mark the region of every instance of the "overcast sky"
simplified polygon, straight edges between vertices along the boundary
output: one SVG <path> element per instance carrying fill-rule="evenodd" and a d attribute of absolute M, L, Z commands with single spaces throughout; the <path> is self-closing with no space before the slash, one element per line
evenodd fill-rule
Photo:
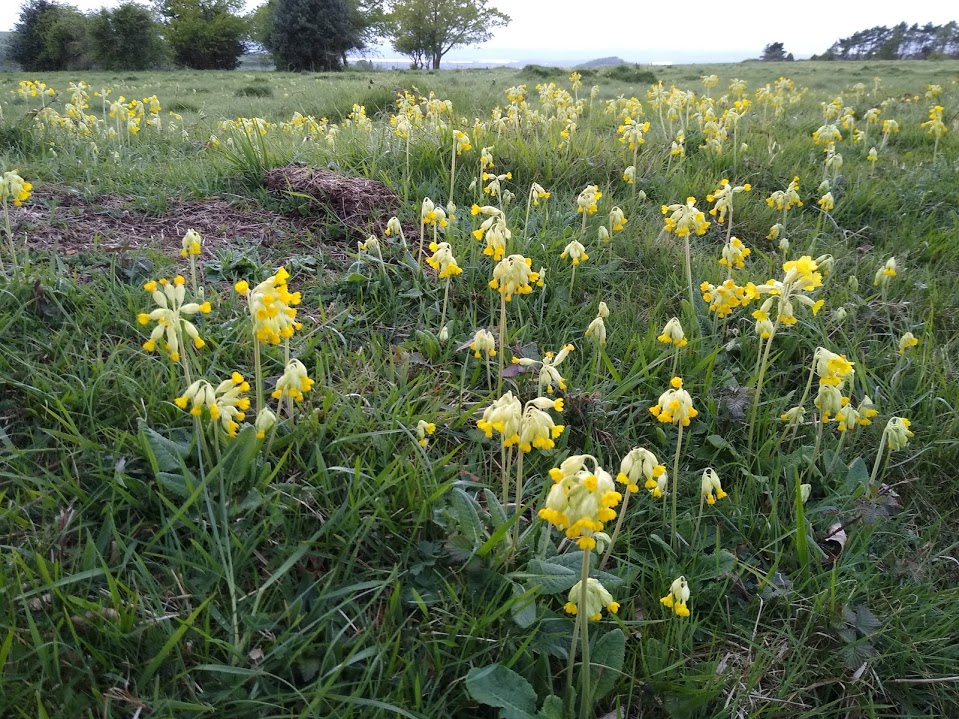
<path fill-rule="evenodd" d="M 492 4 L 512 16 L 512 24 L 496 31 L 495 38 L 483 46 L 485 56 L 501 55 L 505 59 L 533 54 L 590 56 L 620 55 L 629 60 L 678 60 L 685 57 L 731 59 L 755 56 L 768 42 L 783 42 L 787 50 L 799 56 L 822 52 L 836 40 L 858 30 L 877 25 L 892 25 L 901 21 L 940 24 L 959 18 L 959 6 L 952 0 L 901 4 L 892 0 L 841 0 L 824 5 L 815 1 L 798 2 L 742 0 L 736 3 L 695 0 L 680 2 L 649 3 L 638 0 L 493 0 Z M 0 30 L 12 30 L 19 13 L 17 0 L 0 0 Z M 85 11 L 118 4 L 119 0 L 74 0 L 70 3 Z M 262 4 L 263 0 L 246 0 L 248 10 Z"/>

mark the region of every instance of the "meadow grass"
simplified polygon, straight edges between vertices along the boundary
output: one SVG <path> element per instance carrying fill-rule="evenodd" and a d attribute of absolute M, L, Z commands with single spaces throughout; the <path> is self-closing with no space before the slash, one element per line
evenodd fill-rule
<path fill-rule="evenodd" d="M 262 280 L 283 264 L 302 299 L 293 349 L 317 384 L 266 444 L 244 428 L 216 461 L 202 453 L 189 417 L 172 403 L 185 390 L 177 365 L 140 347 L 146 335 L 135 317 L 152 306 L 144 282 L 188 270 L 171 251 L 108 252 L 95 242 L 73 254 L 31 249 L 28 272 L 0 279 L 0 668 L 0 715 L 15 717 L 385 717 L 498 716 L 466 687 L 470 670 L 498 663 L 523 677 L 539 698 L 563 694 L 573 621 L 561 610 L 567 594 L 543 568 L 576 556 L 535 516 L 550 483 L 546 472 L 570 454 L 591 453 L 614 475 L 628 449 L 643 445 L 671 468 L 677 430 L 654 421 L 648 409 L 668 385 L 673 355 L 656 338 L 669 317 L 681 317 L 689 341 L 677 368 L 699 411 L 682 444 L 677 536 L 671 536 L 666 505 L 643 492 L 632 498 L 603 580 L 622 607 L 594 627 L 594 642 L 621 629 L 626 650 L 592 716 L 618 709 L 623 717 L 850 717 L 952 716 L 959 712 L 958 386 L 959 262 L 958 62 L 797 63 L 654 67 L 661 80 L 702 93 L 701 76 L 740 77 L 754 90 L 784 73 L 806 91 L 777 119 L 756 103 L 742 123 L 735 169 L 730 139 L 721 155 L 706 153 L 695 121 L 687 128 L 687 158 L 675 159 L 642 86 L 585 76 L 600 89 L 569 139 L 553 123 L 476 139 L 454 178 L 457 218 L 445 233 L 465 272 L 451 280 L 449 341 L 437 339 L 444 285 L 427 272 L 393 238 L 381 239 L 384 264 L 357 250 L 347 227 L 303 197 L 270 195 L 259 180 L 261 170 L 294 161 L 382 181 L 408 200 L 398 215 L 406 226 L 418 226 L 421 198 L 449 201 L 450 138 L 441 132 L 411 143 L 408 175 L 404 143 L 387 124 L 401 89 L 450 99 L 464 131 L 506 103 L 505 88 L 531 80 L 518 71 L 341 74 L 171 73 L 40 77 L 59 91 L 78 79 L 129 97 L 156 96 L 182 116 L 182 132 L 144 132 L 121 146 L 40 136 L 30 115 L 37 103 L 12 94 L 21 76 L 0 75 L 0 165 L 43 187 L 66 187 L 86 198 L 119 194 L 148 222 L 175 198 L 221 197 L 274 210 L 326 217 L 311 230 L 272 243 L 207 246 L 199 267 L 213 312 L 197 322 L 208 347 L 195 354 L 214 384 L 234 370 L 253 374 L 249 321 L 233 282 Z M 546 285 L 510 303 L 507 360 L 577 346 L 563 365 L 566 431 L 553 449 L 528 455 L 523 516 L 498 501 L 501 455 L 475 424 L 493 398 L 484 367 L 462 347 L 479 327 L 498 328 L 498 304 L 470 213 L 482 145 L 493 145 L 497 172 L 512 171 L 509 253 L 521 252 L 546 269 Z M 749 308 L 717 323 L 699 297 L 689 307 L 682 240 L 662 232 L 662 206 L 713 193 L 723 177 L 753 189 L 736 197 L 734 231 L 753 251 L 737 277 L 760 283 L 782 274 L 783 253 L 765 236 L 779 217 L 763 200 L 799 175 L 804 206 L 788 215 L 789 257 L 834 255 L 818 316 L 797 307 L 798 324 L 775 336 L 750 448 L 747 423 L 759 351 Z M 881 414 L 840 442 L 832 423 L 819 432 L 809 397 L 806 422 L 790 436 L 778 416 L 799 401 L 817 345 L 855 361 L 854 402 L 870 394 Z M 816 206 L 824 152 L 810 138 L 823 121 L 820 104 L 840 95 L 858 114 L 892 97 L 882 113 L 901 125 L 871 168 L 865 147 L 842 140 L 843 166 L 831 183 L 837 207 L 826 216 Z M 219 120 L 258 116 L 278 123 L 298 112 L 339 123 L 364 104 L 374 130 L 344 128 L 334 143 L 293 141 L 274 130 L 245 149 L 238 134 L 231 150 Z M 605 100 L 622 95 L 639 97 L 651 124 L 631 188 L 621 177 L 633 154 L 616 141 L 617 117 L 603 113 Z M 583 241 L 590 255 L 572 282 L 562 248 L 579 235 L 578 192 L 593 182 L 605 195 Z M 726 233 L 715 226 L 691 242 L 693 285 L 726 277 L 717 262 Z M 916 436 L 884 464 L 878 486 L 869 483 L 886 418 L 908 416 Z M 659 602 L 679 574 L 691 582 L 690 619 L 675 618 Z M 933 162 L 933 140 L 920 125 L 934 103 L 945 105 L 950 127 Z M 703 508 L 698 479 L 706 466 L 715 467 L 730 497 Z M 582 337 L 602 300 L 609 304 L 608 342 L 601 352 Z M 595 230 L 616 203 L 630 220 L 607 246 L 598 246 Z M 553 194 L 525 223 L 527 191 L 534 181 Z M 526 399 L 536 396 L 536 374 L 520 373 L 504 384 Z M 886 293 L 873 286 L 873 274 L 893 255 L 899 268 Z M 283 347 L 263 352 L 269 384 L 284 371 Z M 439 427 L 425 448 L 416 440 L 419 419 Z M 900 356 L 898 338 L 909 330 L 921 341 Z M 922 97 L 931 82 L 945 89 L 935 103 Z M 795 501 L 799 483 L 811 484 L 808 502 Z M 12 212 L 18 242 L 31 234 Z"/>

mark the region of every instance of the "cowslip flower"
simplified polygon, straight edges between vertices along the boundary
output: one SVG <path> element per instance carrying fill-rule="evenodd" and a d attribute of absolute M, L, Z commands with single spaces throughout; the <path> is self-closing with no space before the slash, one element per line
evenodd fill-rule
<path fill-rule="evenodd" d="M 891 278 L 895 277 L 897 274 L 897 266 L 895 257 L 891 257 L 885 262 L 884 266 L 878 269 L 874 277 L 874 286 L 880 286 L 884 289 L 886 288 Z"/>
<path fill-rule="evenodd" d="M 799 188 L 799 177 L 795 176 L 785 190 L 775 191 L 766 200 L 769 207 L 778 211 L 787 211 L 794 207 L 800 207 L 804 206 L 798 194 Z"/>
<path fill-rule="evenodd" d="M 462 269 L 458 265 L 455 258 L 452 253 L 452 248 L 448 242 L 431 242 L 429 248 L 433 254 L 427 259 L 427 263 L 434 269 L 438 271 L 438 275 L 440 279 L 448 278 L 462 273 Z"/>
<path fill-rule="evenodd" d="M 663 605 L 672 609 L 674 614 L 681 618 L 688 618 L 690 614 L 687 604 L 690 598 L 690 591 L 685 577 L 681 576 L 672 582 L 669 593 L 660 600 Z"/>
<path fill-rule="evenodd" d="M 277 420 L 275 413 L 266 406 L 258 412 L 254 425 L 257 439 L 264 439 L 267 432 L 273 428 Z"/>
<path fill-rule="evenodd" d="M 717 286 L 705 281 L 699 286 L 704 301 L 709 307 L 710 311 L 716 312 L 718 318 L 723 319 L 732 313 L 734 309 L 746 305 L 756 296 L 755 287 L 752 283 L 742 286 L 737 285 L 733 279 L 728 279 Z"/>
<path fill-rule="evenodd" d="M 507 303 L 511 300 L 514 294 L 527 294 L 532 292 L 532 284 L 538 284 L 540 277 L 538 272 L 531 270 L 531 259 L 517 254 L 505 257 L 497 263 L 493 271 L 493 277 L 488 284 L 490 288 L 499 292 Z"/>
<path fill-rule="evenodd" d="M 569 259 L 573 267 L 577 266 L 582 262 L 586 261 L 589 257 L 585 250 L 585 247 L 577 240 L 573 240 L 566 245 L 560 256 L 560 258 Z"/>
<path fill-rule="evenodd" d="M 623 122 L 618 128 L 618 132 L 620 135 L 619 142 L 627 146 L 629 150 L 637 150 L 639 146 L 645 143 L 644 133 L 648 132 L 650 128 L 650 122 L 638 123 L 634 122 L 631 117 L 626 117 Z"/>
<path fill-rule="evenodd" d="M 927 132 L 937 138 L 940 138 L 949 130 L 943 121 L 943 115 L 944 109 L 942 105 L 937 105 L 929 110 L 929 120 L 925 122 L 921 123 L 921 127 L 927 128 Z"/>
<path fill-rule="evenodd" d="M 679 319 L 673 316 L 665 325 L 661 334 L 656 338 L 659 342 L 673 345 L 678 348 L 685 347 L 688 343 Z"/>
<path fill-rule="evenodd" d="M 848 360 L 845 355 L 834 353 L 822 347 L 818 347 L 814 355 L 814 370 L 819 379 L 820 384 L 831 385 L 841 389 L 847 382 L 851 383 L 854 373 L 854 363 Z"/>
<path fill-rule="evenodd" d="M 279 399 L 286 397 L 291 398 L 297 402 L 302 402 L 305 392 L 309 392 L 315 382 L 308 375 L 306 368 L 299 360 L 293 359 L 287 365 L 284 372 L 278 380 L 272 398 Z"/>
<path fill-rule="evenodd" d="M 615 206 L 611 209 L 609 218 L 610 230 L 612 232 L 622 231 L 625 225 L 628 221 L 623 211 L 617 206 Z"/>
<path fill-rule="evenodd" d="M 670 423 L 686 427 L 690 425 L 691 419 L 698 415 L 698 411 L 693 406 L 692 399 L 688 392 L 682 388 L 683 382 L 680 377 L 672 377 L 671 382 L 671 388 L 665 391 L 660 397 L 656 405 L 649 408 L 650 413 L 662 423 Z"/>
<path fill-rule="evenodd" d="M 822 125 L 813 134 L 814 143 L 817 145 L 823 144 L 828 146 L 833 144 L 842 140 L 842 135 L 838 128 L 834 124 Z"/>
<path fill-rule="evenodd" d="M 626 167 L 623 174 L 623 179 L 627 184 L 632 185 L 635 183 L 636 175 L 636 167 L 631 165 Z"/>
<path fill-rule="evenodd" d="M 662 214 L 666 216 L 664 230 L 680 237 L 687 237 L 692 233 L 702 236 L 710 224 L 705 218 L 705 214 L 695 207 L 696 197 L 688 197 L 685 204 L 662 205 L 661 209 Z"/>
<path fill-rule="evenodd" d="M 539 512 L 539 517 L 565 532 L 567 538 L 575 541 L 582 550 L 596 549 L 598 536 L 603 539 L 604 524 L 616 518 L 615 508 L 623 498 L 616 490 L 611 475 L 598 465 L 597 461 L 591 455 L 573 455 L 562 462 L 560 467 L 551 469 L 549 475 L 554 483 L 548 492 L 544 507 Z M 591 461 L 593 465 L 592 471 L 586 467 L 587 461 Z"/>
<path fill-rule="evenodd" d="M 201 235 L 193 229 L 189 229 L 182 240 L 180 253 L 181 257 L 195 256 L 201 253 Z"/>
<path fill-rule="evenodd" d="M 492 333 L 485 329 L 478 329 L 475 334 L 469 346 L 473 352 L 476 359 L 481 359 L 484 353 L 487 359 L 496 356 L 495 339 Z"/>
<path fill-rule="evenodd" d="M 477 427 L 484 433 L 487 438 L 492 438 L 495 432 L 500 435 L 503 447 L 510 447 L 519 442 L 523 408 L 520 400 L 513 395 L 510 390 L 484 410 L 482 417 L 477 422 Z"/>
<path fill-rule="evenodd" d="M 666 467 L 659 463 L 655 455 L 644 448 L 635 448 L 629 451 L 621 462 L 620 470 L 616 477 L 616 482 L 625 485 L 627 492 L 639 492 L 638 480 L 645 478 L 644 487 L 652 492 L 658 489 L 661 494 L 653 496 L 662 496 L 662 491 L 666 486 L 660 487 L 660 479 L 665 486 L 666 474 Z"/>
<path fill-rule="evenodd" d="M 907 332 L 899 339 L 899 354 L 904 354 L 909 349 L 918 345 L 920 341 L 911 332 Z"/>
<path fill-rule="evenodd" d="M 713 468 L 707 468 L 703 473 L 701 483 L 701 493 L 707 504 L 714 505 L 717 499 L 723 499 L 727 497 L 727 493 L 723 490 L 720 479 L 718 475 Z"/>
<path fill-rule="evenodd" d="M 611 614 L 617 613 L 620 605 L 613 600 L 612 596 L 599 580 L 592 578 L 586 578 L 586 601 L 584 615 L 591 621 L 599 621 L 602 617 L 602 612 L 604 608 Z M 582 600 L 583 594 L 582 579 L 570 589 L 567 602 L 564 606 L 564 610 L 571 615 L 577 615 L 580 608 L 579 604 Z"/>
<path fill-rule="evenodd" d="M 18 170 L 6 171 L 0 178 L 0 201 L 5 205 L 8 201 L 12 200 L 14 206 L 19 207 L 27 200 L 31 197 L 33 188 L 32 184 L 21 177 Z"/>
<path fill-rule="evenodd" d="M 600 302 L 599 310 L 597 316 L 592 320 L 584 334 L 588 338 L 600 346 L 605 346 L 607 339 L 607 332 L 604 320 L 609 317 L 609 311 L 605 302 Z"/>
<path fill-rule="evenodd" d="M 899 417 L 893 417 L 888 420 L 885 431 L 889 448 L 892 451 L 902 449 L 907 445 L 910 438 L 914 437 L 914 432 L 910 431 L 911 423 L 908 419 Z"/>
<path fill-rule="evenodd" d="M 416 433 L 419 445 L 424 448 L 428 446 L 429 442 L 428 437 L 432 436 L 436 431 L 436 427 L 435 423 L 419 420 L 416 426 Z"/>
<path fill-rule="evenodd" d="M 590 215 L 595 214 L 598 209 L 598 201 L 603 195 L 597 185 L 587 185 L 577 198 L 577 213 L 581 214 Z"/>
<path fill-rule="evenodd" d="M 215 418 L 211 410 L 211 419 L 219 420 L 223 428 L 230 437 L 235 437 L 238 431 L 240 422 L 244 421 L 246 412 L 250 409 L 250 398 L 242 395 L 250 391 L 250 385 L 239 372 L 233 372 L 230 379 L 222 381 L 214 390 L 217 413 Z"/>
<path fill-rule="evenodd" d="M 470 142 L 470 139 L 467 134 L 459 130 L 454 130 L 453 135 L 454 145 L 454 149 L 457 155 L 461 155 L 462 152 L 471 150 L 472 146 Z"/>
<path fill-rule="evenodd" d="M 812 291 L 822 286 L 822 276 L 816 263 L 810 256 L 803 256 L 798 259 L 783 263 L 784 276 L 782 280 L 771 280 L 766 283 L 753 287 L 751 291 L 757 297 L 765 294 L 769 295 L 758 310 L 753 312 L 754 319 L 763 324 L 764 332 L 770 322 L 770 313 L 774 304 L 777 303 L 777 322 L 787 325 L 793 325 L 797 322 L 794 312 L 794 301 L 812 308 L 813 315 L 817 314 L 824 304 L 823 300 L 813 300 L 803 293 Z M 770 336 L 775 333 L 769 331 Z"/>
<path fill-rule="evenodd" d="M 291 275 L 281 266 L 275 273 L 251 289 L 246 281 L 237 282 L 234 287 L 237 293 L 247 298 L 249 311 L 254 324 L 254 332 L 256 340 L 263 343 L 276 344 L 293 336 L 294 332 L 302 328 L 302 324 L 295 319 L 298 312 L 293 308 L 300 303 L 301 297 L 299 292 L 289 293 L 286 281 Z"/>
<path fill-rule="evenodd" d="M 555 423 L 548 410 L 563 412 L 564 402 L 562 398 L 553 399 L 542 397 L 538 397 L 526 403 L 521 419 L 518 445 L 521 452 L 530 453 L 534 447 L 540 449 L 546 450 L 555 448 L 555 440 L 560 437 L 565 429 L 565 425 Z"/>
<path fill-rule="evenodd" d="M 720 183 L 720 187 L 712 193 L 707 195 L 706 200 L 714 203 L 714 207 L 710 209 L 709 213 L 718 219 L 719 223 L 724 223 L 727 211 L 732 215 L 733 203 L 733 198 L 735 194 L 751 191 L 751 186 L 749 183 L 739 186 L 732 186 L 728 179 L 723 178 Z"/>
<path fill-rule="evenodd" d="M 575 348 L 573 344 L 565 344 L 558 353 L 547 352 L 542 360 L 536 360 L 529 358 L 523 358 L 513 357 L 512 362 L 523 367 L 531 367 L 540 364 L 539 380 L 539 386 L 545 389 L 548 394 L 552 394 L 557 389 L 564 392 L 567 387 L 565 380 L 560 374 L 557 368 Z"/>
<path fill-rule="evenodd" d="M 211 311 L 210 303 L 185 302 L 186 296 L 185 279 L 178 274 L 172 282 L 164 278 L 159 280 L 146 282 L 143 288 L 149 292 L 158 307 L 149 313 L 139 313 L 137 319 L 139 324 L 144 325 L 156 320 L 157 324 L 142 347 L 148 352 L 156 352 L 158 339 L 165 338 L 165 348 L 172 362 L 180 362 L 180 350 L 181 332 L 185 332 L 192 340 L 196 349 L 202 349 L 205 345 L 196 328 L 187 318 L 198 313 L 207 314 Z"/>
<path fill-rule="evenodd" d="M 751 254 L 751 250 L 737 237 L 731 237 L 729 242 L 725 243 L 719 263 L 719 264 L 726 267 L 740 269 L 744 268 L 744 260 Z"/>
<path fill-rule="evenodd" d="M 534 182 L 531 186 L 530 195 L 533 206 L 539 206 L 541 200 L 544 201 L 551 197 L 551 193 L 547 191 L 540 185 Z"/>
<path fill-rule="evenodd" d="M 878 153 L 876 147 L 871 147 L 867 155 L 866 159 L 875 166 L 875 163 L 878 159 Z"/>

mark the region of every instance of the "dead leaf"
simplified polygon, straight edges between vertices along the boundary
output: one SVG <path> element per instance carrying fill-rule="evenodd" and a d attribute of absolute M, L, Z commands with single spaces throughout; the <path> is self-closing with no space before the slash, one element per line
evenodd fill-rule
<path fill-rule="evenodd" d="M 255 647 L 248 653 L 248 657 L 253 664 L 258 665 L 261 663 L 264 657 L 264 653 L 260 647 Z"/>

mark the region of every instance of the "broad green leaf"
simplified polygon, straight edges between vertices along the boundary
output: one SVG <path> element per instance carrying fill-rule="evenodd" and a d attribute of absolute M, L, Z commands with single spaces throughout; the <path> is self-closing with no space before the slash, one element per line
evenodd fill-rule
<path fill-rule="evenodd" d="M 625 659 L 625 636 L 621 629 L 617 628 L 600 637 L 591 648 L 590 664 L 591 668 L 591 684 L 593 688 L 593 700 L 598 701 L 608 694 L 615 686 L 621 675 Z"/>
<path fill-rule="evenodd" d="M 537 716 L 538 719 L 565 719 L 564 706 L 562 700 L 558 697 L 554 695 L 548 695 L 545 700 Z"/>
<path fill-rule="evenodd" d="M 579 573 L 571 568 L 549 561 L 533 559 L 528 564 L 525 572 L 512 575 L 516 579 L 522 579 L 529 587 L 539 586 L 543 593 L 552 594 L 567 591 L 578 581 Z"/>
<path fill-rule="evenodd" d="M 472 699 L 482 704 L 500 709 L 500 716 L 504 719 L 534 719 L 537 699 L 534 689 L 527 680 L 517 673 L 499 664 L 493 664 L 486 667 L 470 669 L 465 681 L 466 689 Z"/>
<path fill-rule="evenodd" d="M 181 467 L 188 454 L 188 448 L 180 445 L 152 430 L 144 421 L 140 420 L 139 425 L 139 435 L 141 444 L 155 474 L 161 472 L 177 472 Z"/>
<path fill-rule="evenodd" d="M 515 600 L 511 606 L 511 611 L 513 618 L 517 625 L 524 629 L 528 628 L 534 624 L 536 620 L 536 615 L 535 590 L 531 592 L 527 590 L 521 585 L 512 581 L 512 595 Z"/>

